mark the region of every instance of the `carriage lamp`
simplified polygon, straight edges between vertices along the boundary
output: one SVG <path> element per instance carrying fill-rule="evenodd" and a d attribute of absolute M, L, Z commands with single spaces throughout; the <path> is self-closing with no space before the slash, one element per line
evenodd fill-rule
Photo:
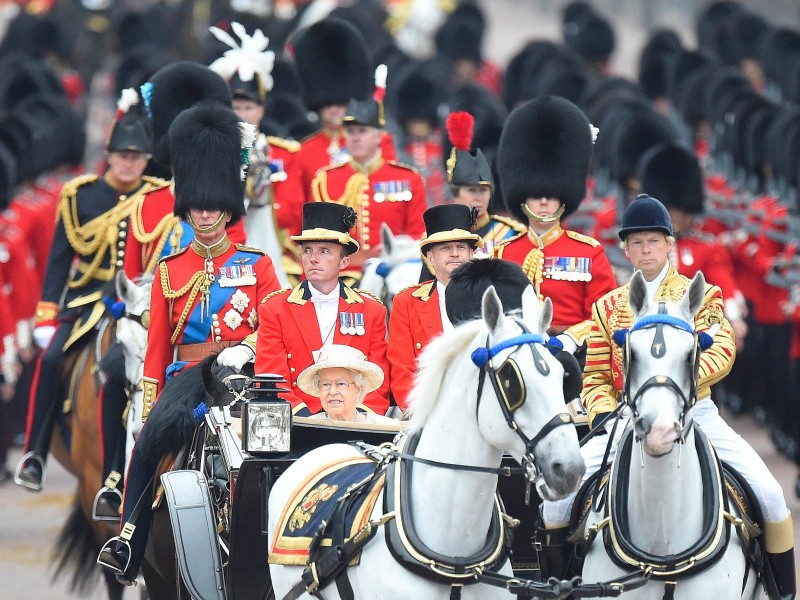
<path fill-rule="evenodd" d="M 281 376 L 269 374 L 255 376 L 251 381 L 249 387 L 249 398 L 243 408 L 243 424 L 242 429 L 243 441 L 243 448 L 250 453 L 285 453 L 290 451 L 292 418 L 291 406 L 288 401 L 280 397 L 281 393 L 289 391 L 279 385 L 287 383 Z"/>

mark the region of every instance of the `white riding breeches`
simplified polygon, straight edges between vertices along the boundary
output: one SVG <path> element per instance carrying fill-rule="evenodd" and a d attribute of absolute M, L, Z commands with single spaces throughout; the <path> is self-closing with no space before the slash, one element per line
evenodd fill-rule
<path fill-rule="evenodd" d="M 697 401 L 692 411 L 692 418 L 711 442 L 720 459 L 735 468 L 751 486 L 767 522 L 781 522 L 790 515 L 781 487 L 764 462 L 748 442 L 732 429 L 719 414 L 717 406 L 708 397 Z M 568 525 L 575 493 L 561 500 L 553 502 L 543 501 L 542 510 L 544 524 L 548 528 L 555 528 Z M 581 449 L 586 466 L 586 471 L 582 483 L 599 470 L 608 441 L 608 435 L 598 435 L 590 439 Z M 618 424 L 614 442 L 608 460 L 613 460 L 622 431 L 629 420 L 623 417 Z"/>

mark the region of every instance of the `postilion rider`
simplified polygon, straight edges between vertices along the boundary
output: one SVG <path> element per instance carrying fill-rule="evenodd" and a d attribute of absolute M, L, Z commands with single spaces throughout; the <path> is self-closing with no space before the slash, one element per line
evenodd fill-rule
<path fill-rule="evenodd" d="M 420 241 L 420 249 L 434 272 L 435 279 L 406 288 L 397 294 L 393 301 L 389 322 L 389 345 L 390 385 L 394 401 L 401 410 L 407 410 L 407 399 L 416 375 L 418 358 L 431 339 L 452 328 L 445 309 L 446 289 L 453 271 L 474 257 L 475 249 L 482 244 L 481 237 L 471 231 L 477 210 L 458 204 L 432 206 L 423 215 L 426 226 L 426 237 Z"/>
<path fill-rule="evenodd" d="M 305 393 L 297 386 L 299 374 L 314 363 L 313 353 L 330 344 L 353 346 L 363 352 L 368 361 L 380 367 L 388 375 L 386 328 L 386 310 L 382 303 L 367 293 L 351 288 L 340 279 L 340 273 L 348 268 L 350 255 L 358 250 L 358 243 L 349 235 L 357 216 L 351 207 L 333 203 L 308 203 L 303 206 L 303 228 L 301 234 L 291 238 L 301 246 L 301 261 L 305 280 L 297 286 L 271 295 L 260 304 L 258 338 L 255 366 L 255 374 L 278 373 L 288 382 L 290 391 L 285 396 L 292 404 L 295 415 L 315 414 L 321 410 L 319 398 Z M 385 414 L 389 406 L 388 397 L 389 391 L 388 376 L 379 387 L 366 396 L 360 409 Z"/>
<path fill-rule="evenodd" d="M 764 516 L 764 545 L 782 600 L 795 597 L 794 539 L 792 519 L 780 486 L 756 451 L 723 420 L 711 398 L 711 386 L 725 377 L 732 366 L 736 352 L 731 325 L 724 316 L 723 297 L 719 287 L 707 283 L 703 305 L 695 318 L 696 331 L 713 332 L 713 344 L 700 354 L 696 404 L 692 410 L 692 418 L 710 440 L 721 460 L 734 467 L 750 484 Z M 690 280 L 676 271 L 668 259 L 674 244 L 672 224 L 666 208 L 657 199 L 641 194 L 625 211 L 619 236 L 626 254 L 635 269 L 641 270 L 646 282 L 649 306 L 661 301 L 680 301 L 688 288 Z M 615 410 L 623 385 L 622 348 L 613 341 L 613 332 L 633 326 L 633 317 L 628 305 L 628 283 L 605 295 L 593 305 L 593 323 L 587 352 L 582 397 L 592 425 L 602 422 L 605 414 Z M 549 568 L 548 575 L 560 577 L 565 566 L 565 536 L 574 495 L 559 502 L 543 502 L 543 518 L 548 534 L 544 548 Z M 584 481 L 599 469 L 607 446 L 608 435 L 592 437 L 582 450 L 587 469 Z M 617 425 L 619 431 L 624 422 Z"/>
<path fill-rule="evenodd" d="M 105 308 L 102 299 L 105 286 L 113 281 L 116 271 L 122 267 L 128 239 L 128 221 L 137 194 L 164 185 L 161 179 L 142 176 L 152 151 L 152 137 L 145 117 L 133 108 L 134 100 L 128 99 L 120 109 L 106 146 L 108 169 L 104 175 L 84 175 L 65 183 L 59 198 L 56 229 L 50 250 L 41 299 L 37 305 L 34 335 L 37 344 L 44 349 L 36 368 L 30 401 L 24 454 L 15 473 L 15 483 L 34 491 L 41 490 L 46 474 L 46 464 L 54 425 L 61 405 L 60 372 L 67 352 L 77 347 L 103 316 Z M 77 268 L 71 273 L 71 265 L 77 257 Z"/>
<path fill-rule="evenodd" d="M 144 367 L 144 394 L 145 410 L 152 406 L 167 379 L 176 375 L 183 368 L 218 352 L 217 363 L 240 367 L 253 357 L 257 324 L 257 307 L 260 301 L 279 287 L 271 260 L 260 251 L 230 242 L 224 225 L 245 215 L 240 159 L 242 148 L 249 148 L 253 141 L 240 138 L 240 122 L 230 108 L 199 106 L 180 113 L 170 128 L 169 134 L 175 181 L 175 214 L 190 224 L 196 234 L 190 246 L 159 261 L 151 295 L 151 317 Z M 144 551 L 152 512 L 151 483 L 161 457 L 147 456 L 137 443 L 134 447 L 126 481 L 120 534 L 106 543 L 98 559 L 99 564 L 115 573 L 122 583 L 130 584 L 135 580 Z M 212 152 L 195 152 L 198 147 L 216 150 Z"/>

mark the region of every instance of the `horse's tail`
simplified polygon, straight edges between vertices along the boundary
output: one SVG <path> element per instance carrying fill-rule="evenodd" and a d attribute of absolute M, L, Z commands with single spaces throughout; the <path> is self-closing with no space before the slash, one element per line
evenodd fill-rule
<path fill-rule="evenodd" d="M 100 549 L 90 524 L 82 510 L 78 499 L 76 498 L 72 510 L 59 535 L 53 554 L 56 564 L 53 580 L 72 572 L 70 587 L 71 592 L 83 595 L 91 593 L 101 571 L 95 562 Z"/>

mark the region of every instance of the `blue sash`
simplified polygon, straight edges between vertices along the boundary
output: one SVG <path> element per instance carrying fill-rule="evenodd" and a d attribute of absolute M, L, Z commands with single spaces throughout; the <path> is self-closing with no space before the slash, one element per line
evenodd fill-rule
<path fill-rule="evenodd" d="M 211 314 L 218 314 L 220 318 L 222 309 L 239 287 L 221 287 L 219 283 L 220 273 L 217 268 L 216 279 L 210 288 L 209 301 L 209 307 L 207 313 L 202 308 L 201 297 L 200 293 L 195 300 L 195 305 L 188 316 L 179 344 L 203 343 L 209 341 L 211 334 L 212 321 Z M 251 264 L 255 262 L 253 254 L 236 250 L 222 266 L 229 267 L 234 265 L 236 261 L 245 258 L 251 259 L 245 264 Z"/>
<path fill-rule="evenodd" d="M 194 238 L 194 230 L 185 221 L 181 220 L 175 226 L 168 236 L 167 241 L 163 248 L 159 259 L 166 257 L 189 245 Z M 174 231 L 180 227 L 181 229 L 181 235 L 178 247 L 172 245 L 170 242 Z"/>

